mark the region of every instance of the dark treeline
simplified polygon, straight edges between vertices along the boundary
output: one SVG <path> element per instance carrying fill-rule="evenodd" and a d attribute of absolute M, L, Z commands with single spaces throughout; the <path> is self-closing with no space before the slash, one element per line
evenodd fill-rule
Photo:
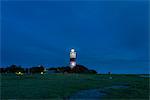
<path fill-rule="evenodd" d="M 6 68 L 0 68 L 0 73 L 13 73 L 20 72 L 29 74 L 33 73 L 31 74 L 38 73 L 42 73 L 40 72 L 49 73 L 89 73 L 94 74 L 98 73 L 94 70 L 90 70 L 84 66 L 82 65 L 77 65 L 73 68 L 72 69 L 68 66 L 64 67 L 55 67 L 47 68 L 47 69 L 42 66 L 42 65 L 29 68 L 24 68 L 20 66 L 14 65 L 12 65 Z"/>
<path fill-rule="evenodd" d="M 25 68 L 24 68 L 20 66 L 14 65 L 12 65 L 6 68 L 0 68 L 0 73 L 14 73 L 18 72 L 27 73 L 39 73 L 44 71 L 44 67 L 42 65 L 37 67 Z"/>

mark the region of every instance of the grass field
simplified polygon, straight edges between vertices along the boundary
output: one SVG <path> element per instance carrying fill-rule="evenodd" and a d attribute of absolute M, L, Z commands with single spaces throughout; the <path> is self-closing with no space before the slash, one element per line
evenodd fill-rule
<path fill-rule="evenodd" d="M 102 90 L 103 92 L 107 94 L 100 99 L 122 99 L 120 100 L 127 99 L 131 99 L 131 100 L 135 99 L 144 100 L 148 100 L 149 98 L 149 77 L 139 77 L 142 75 L 112 75 L 113 79 L 109 79 L 109 76 L 105 74 L 99 75 L 79 74 L 46 74 L 42 75 L 38 74 L 32 75 L 25 75 L 18 77 L 16 75 L 12 74 L 1 74 L 1 99 L 51 99 L 64 99 L 81 90 L 98 88 Z M 127 86 L 127 88 L 106 88 L 108 87 L 112 87 L 114 86 Z"/>

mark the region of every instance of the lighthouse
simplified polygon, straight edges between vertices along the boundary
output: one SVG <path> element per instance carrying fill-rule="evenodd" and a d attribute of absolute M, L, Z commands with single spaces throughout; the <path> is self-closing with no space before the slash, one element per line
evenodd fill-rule
<path fill-rule="evenodd" d="M 70 54 L 70 67 L 71 69 L 76 66 L 76 53 L 74 49 L 71 49 Z"/>

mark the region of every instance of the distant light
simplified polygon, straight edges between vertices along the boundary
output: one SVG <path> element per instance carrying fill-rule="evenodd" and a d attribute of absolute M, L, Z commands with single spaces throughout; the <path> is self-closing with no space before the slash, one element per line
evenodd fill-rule
<path fill-rule="evenodd" d="M 23 75 L 23 73 L 21 72 L 16 72 L 16 75 Z"/>
<path fill-rule="evenodd" d="M 72 49 L 71 48 L 71 52 L 74 52 L 76 50 Z"/>
<path fill-rule="evenodd" d="M 43 72 L 40 73 L 43 74 Z"/>

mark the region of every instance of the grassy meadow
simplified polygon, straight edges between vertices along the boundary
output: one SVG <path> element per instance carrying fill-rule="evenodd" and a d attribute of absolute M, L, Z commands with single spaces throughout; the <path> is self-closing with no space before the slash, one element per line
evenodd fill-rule
<path fill-rule="evenodd" d="M 133 100 L 133 99 L 138 100 L 136 99 L 143 100 L 148 100 L 149 98 L 149 77 L 139 77 L 142 75 L 126 75 L 120 74 L 118 75 L 114 74 L 112 75 L 112 79 L 109 79 L 109 75 L 105 74 L 98 75 L 90 74 L 47 74 L 39 75 L 41 74 L 27 75 L 19 76 L 19 77 L 14 74 L 1 74 L 1 99 L 18 99 L 16 100 L 25 99 L 66 99 L 73 94 L 81 90 L 94 89 L 100 89 L 101 91 L 102 92 L 106 94 L 101 98 L 100 99 L 102 100 L 109 99 L 119 99 L 124 100 L 128 99 Z M 110 88 L 114 86 L 125 86 L 128 88 Z"/>

